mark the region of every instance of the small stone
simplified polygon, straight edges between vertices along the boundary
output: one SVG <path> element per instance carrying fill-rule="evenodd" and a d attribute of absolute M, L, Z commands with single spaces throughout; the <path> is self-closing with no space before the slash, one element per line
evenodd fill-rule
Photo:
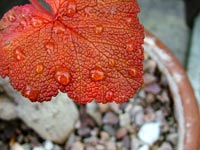
<path fill-rule="evenodd" d="M 124 137 L 122 141 L 123 148 L 128 149 L 126 150 L 130 149 L 131 145 L 131 141 L 128 135 Z"/>
<path fill-rule="evenodd" d="M 78 141 L 79 142 L 75 142 L 72 146 L 71 150 L 84 150 L 84 146 L 83 143 L 82 143 Z"/>
<path fill-rule="evenodd" d="M 116 145 L 114 142 L 107 142 L 106 145 L 106 150 L 117 150 Z"/>
<path fill-rule="evenodd" d="M 101 125 L 102 123 L 102 118 L 101 114 L 99 110 L 99 108 L 96 102 L 94 101 L 92 102 L 87 104 L 86 106 L 86 110 L 89 115 L 95 120 L 98 125 Z"/>
<path fill-rule="evenodd" d="M 115 112 L 115 113 L 119 113 L 120 109 L 120 104 L 112 103 L 110 103 L 110 106 L 111 110 Z"/>
<path fill-rule="evenodd" d="M 105 147 L 102 145 L 98 144 L 96 147 L 97 150 L 105 150 Z"/>
<path fill-rule="evenodd" d="M 33 150 L 45 150 L 45 148 L 40 146 L 36 147 L 34 147 Z"/>
<path fill-rule="evenodd" d="M 72 146 L 75 141 L 76 137 L 74 133 L 71 133 L 66 143 L 65 147 L 68 147 Z"/>
<path fill-rule="evenodd" d="M 50 141 L 45 141 L 44 146 L 45 149 L 48 150 L 53 150 L 54 148 L 54 144 Z"/>
<path fill-rule="evenodd" d="M 147 144 L 151 145 L 159 139 L 160 133 L 160 124 L 157 122 L 153 122 L 151 123 L 147 123 L 142 126 L 139 131 L 138 136 L 141 140 Z"/>
<path fill-rule="evenodd" d="M 109 112 L 105 114 L 103 118 L 103 123 L 106 124 L 114 125 L 118 123 L 119 120 L 116 114 L 112 112 Z"/>
<path fill-rule="evenodd" d="M 108 141 L 110 137 L 110 135 L 106 132 L 102 131 L 100 134 L 102 142 L 103 141 Z"/>
<path fill-rule="evenodd" d="M 167 141 L 168 141 L 173 144 L 176 145 L 178 138 L 178 134 L 176 133 L 172 133 L 167 136 Z"/>
<path fill-rule="evenodd" d="M 88 145 L 90 146 L 86 146 L 85 150 L 96 150 L 96 147 L 92 146 Z"/>
<path fill-rule="evenodd" d="M 138 94 L 138 95 L 141 99 L 145 99 L 146 97 L 146 92 L 145 94 L 144 90 L 140 90 Z"/>
<path fill-rule="evenodd" d="M 90 129 L 87 127 L 80 127 L 82 128 L 78 129 L 78 135 L 82 137 L 89 137 L 90 135 Z"/>
<path fill-rule="evenodd" d="M 123 113 L 125 114 L 120 114 L 119 119 L 120 117 L 120 125 L 121 127 L 125 127 L 129 125 L 130 123 L 130 117 L 128 113 Z"/>
<path fill-rule="evenodd" d="M 145 85 L 147 85 L 151 83 L 156 82 L 156 77 L 153 75 L 149 73 L 145 73 L 144 76 L 144 81 Z"/>
<path fill-rule="evenodd" d="M 31 145 L 27 143 L 25 144 L 22 145 L 22 146 L 24 150 L 31 150 Z"/>
<path fill-rule="evenodd" d="M 156 100 L 155 96 L 151 93 L 147 93 L 149 94 L 146 94 L 146 98 L 145 99 L 148 104 L 151 104 L 155 102 Z"/>
<path fill-rule="evenodd" d="M 103 130 L 107 132 L 107 134 L 108 132 L 110 136 L 115 136 L 116 131 L 115 130 L 111 125 L 104 125 L 103 128 Z"/>
<path fill-rule="evenodd" d="M 116 134 L 116 138 L 119 139 L 119 140 L 124 138 L 127 134 L 127 129 L 125 128 L 122 128 L 118 129 L 118 130 Z"/>
<path fill-rule="evenodd" d="M 161 90 L 161 87 L 156 83 L 153 83 L 146 85 L 144 88 L 145 91 L 151 93 L 155 95 L 159 94 Z"/>
<path fill-rule="evenodd" d="M 171 146 L 168 142 L 164 142 L 159 149 L 160 150 L 173 150 L 172 144 Z"/>
<path fill-rule="evenodd" d="M 86 145 L 96 146 L 98 143 L 99 139 L 97 137 L 93 136 L 87 138 L 83 138 L 85 139 L 83 140 Z"/>
<path fill-rule="evenodd" d="M 108 102 L 107 104 L 98 103 L 100 112 L 102 113 L 106 113 L 105 112 L 109 111 L 110 106 L 109 106 Z"/>
<path fill-rule="evenodd" d="M 133 150 L 137 150 L 140 145 L 140 142 L 138 138 L 133 134 L 131 137 L 131 149 Z"/>
<path fill-rule="evenodd" d="M 134 123 L 138 126 L 142 126 L 140 125 L 144 124 L 144 112 L 142 111 L 140 111 L 136 113 L 134 119 Z"/>
<path fill-rule="evenodd" d="M 148 145 L 144 145 L 142 146 L 137 150 L 149 150 L 149 146 Z"/>
<path fill-rule="evenodd" d="M 18 143 L 14 143 L 11 147 L 11 150 L 24 150 L 24 148 L 22 147 L 23 146 Z"/>

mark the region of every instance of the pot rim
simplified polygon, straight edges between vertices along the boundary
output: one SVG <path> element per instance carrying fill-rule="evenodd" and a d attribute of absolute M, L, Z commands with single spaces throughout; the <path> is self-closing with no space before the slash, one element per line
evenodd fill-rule
<path fill-rule="evenodd" d="M 149 31 L 145 30 L 145 33 L 144 48 L 150 55 L 158 64 L 159 69 L 165 74 L 169 82 L 169 86 L 172 94 L 174 96 L 175 112 L 176 118 L 178 122 L 179 130 L 178 149 L 183 150 L 198 150 L 198 149 L 200 145 L 199 138 L 200 140 L 200 119 L 197 101 L 193 90 L 187 75 L 185 71 L 182 66 L 177 59 L 169 49 L 157 38 L 152 34 Z M 146 50 L 145 48 L 146 45 Z"/>

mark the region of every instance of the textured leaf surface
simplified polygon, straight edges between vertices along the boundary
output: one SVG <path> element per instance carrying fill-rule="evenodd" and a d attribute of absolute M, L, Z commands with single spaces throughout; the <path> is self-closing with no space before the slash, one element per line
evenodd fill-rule
<path fill-rule="evenodd" d="M 46 101 L 50 100 L 52 96 L 56 96 L 59 90 L 67 93 L 76 103 L 84 104 L 93 100 L 103 103 L 114 101 L 118 103 L 128 101 L 126 100 L 134 95 L 134 94 L 143 83 L 143 68 L 142 64 L 143 56 L 143 50 L 142 46 L 144 35 L 144 30 L 137 17 L 139 10 L 136 0 L 46 0 L 46 2 L 51 8 L 53 17 L 43 11 L 39 11 L 31 4 L 15 7 L 3 16 L 0 22 L 0 74 L 4 77 L 8 76 L 12 85 L 24 95 L 33 101 Z"/>

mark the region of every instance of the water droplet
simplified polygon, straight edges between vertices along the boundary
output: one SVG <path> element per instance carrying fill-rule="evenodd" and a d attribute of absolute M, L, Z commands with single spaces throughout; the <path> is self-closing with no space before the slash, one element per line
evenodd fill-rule
<path fill-rule="evenodd" d="M 109 63 L 110 67 L 114 67 L 115 65 L 115 60 L 113 59 L 109 59 Z"/>
<path fill-rule="evenodd" d="M 127 50 L 129 51 L 133 51 L 134 49 L 134 45 L 133 41 L 129 42 L 127 44 Z"/>
<path fill-rule="evenodd" d="M 51 54 L 53 51 L 55 47 L 55 46 L 53 42 L 49 42 L 45 44 L 45 47 L 48 54 Z"/>
<path fill-rule="evenodd" d="M 133 18 L 131 17 L 127 17 L 126 20 L 126 22 L 130 24 L 133 23 Z"/>
<path fill-rule="evenodd" d="M 61 68 L 58 68 L 54 76 L 57 82 L 58 82 L 64 85 L 68 85 L 70 81 L 70 75 L 67 68 L 59 67 Z"/>
<path fill-rule="evenodd" d="M 43 23 L 40 19 L 32 18 L 32 23 L 33 27 L 40 27 L 42 24 Z"/>
<path fill-rule="evenodd" d="M 56 23 L 54 27 L 53 28 L 53 32 L 57 34 L 65 32 L 66 29 L 64 25 L 60 23 Z"/>
<path fill-rule="evenodd" d="M 44 66 L 42 64 L 38 64 L 36 67 L 36 71 L 39 75 L 40 74 L 43 72 L 44 68 Z"/>
<path fill-rule="evenodd" d="M 21 61 L 25 59 L 25 55 L 21 49 L 18 48 L 14 50 L 14 57 L 19 61 Z"/>
<path fill-rule="evenodd" d="M 102 25 L 97 25 L 95 28 L 95 33 L 98 34 L 102 33 L 104 29 Z"/>
<path fill-rule="evenodd" d="M 113 100 L 113 92 L 112 91 L 108 91 L 108 93 L 107 91 L 105 96 L 106 100 L 111 101 Z"/>
<path fill-rule="evenodd" d="M 91 78 L 95 81 L 99 81 L 104 79 L 105 77 L 105 76 L 104 72 L 100 69 L 99 68 L 97 69 L 91 70 Z"/>
<path fill-rule="evenodd" d="M 10 22 L 15 22 L 16 21 L 16 17 L 14 15 L 10 15 L 9 14 L 8 19 Z"/>
<path fill-rule="evenodd" d="M 68 18 L 69 17 L 73 17 L 77 10 L 77 5 L 75 0 L 68 0 L 67 13 Z"/>
<path fill-rule="evenodd" d="M 22 92 L 23 96 L 24 96 L 28 98 L 33 101 L 37 100 L 39 93 L 39 91 L 31 88 L 32 87 L 27 86 L 25 90 L 24 92 L 23 90 L 23 94 Z"/>
<path fill-rule="evenodd" d="M 133 77 L 136 77 L 137 75 L 137 68 L 136 67 L 132 67 L 128 69 L 129 74 Z"/>

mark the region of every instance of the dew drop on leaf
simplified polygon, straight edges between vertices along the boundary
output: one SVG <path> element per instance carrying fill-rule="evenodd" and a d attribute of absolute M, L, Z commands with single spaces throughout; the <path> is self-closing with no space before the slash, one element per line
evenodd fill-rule
<path fill-rule="evenodd" d="M 132 67 L 128 69 L 129 74 L 133 77 L 136 77 L 137 75 L 137 71 L 136 67 Z"/>
<path fill-rule="evenodd" d="M 103 80 L 105 78 L 105 74 L 104 73 L 101 69 L 97 68 L 99 69 L 95 69 L 91 70 L 91 76 L 92 80 L 97 81 Z"/>
<path fill-rule="evenodd" d="M 113 99 L 113 92 L 112 91 L 108 91 L 107 93 L 106 91 L 105 97 L 107 101 L 112 101 Z"/>
<path fill-rule="evenodd" d="M 77 10 L 77 5 L 75 0 L 68 0 L 67 13 L 68 18 L 69 17 L 73 17 Z"/>
<path fill-rule="evenodd" d="M 97 25 L 95 28 L 95 33 L 98 34 L 102 33 L 104 29 L 102 25 Z"/>
<path fill-rule="evenodd" d="M 15 59 L 18 59 L 16 60 L 21 61 L 25 59 L 25 55 L 21 49 L 20 48 L 16 48 L 14 51 L 14 55 Z"/>
<path fill-rule="evenodd" d="M 27 86 L 26 88 L 22 93 L 22 95 L 28 98 L 33 101 L 35 101 L 37 98 L 39 94 L 39 91 L 37 90 L 32 89 L 31 87 Z"/>
<path fill-rule="evenodd" d="M 55 46 L 53 42 L 49 42 L 45 44 L 45 47 L 48 54 L 51 54 L 53 51 Z"/>
<path fill-rule="evenodd" d="M 16 21 L 16 17 L 14 15 L 10 15 L 9 14 L 8 19 L 10 22 L 15 22 Z"/>
<path fill-rule="evenodd" d="M 38 64 L 36 67 L 36 71 L 39 75 L 40 74 L 43 72 L 44 68 L 44 66 L 42 64 Z"/>
<path fill-rule="evenodd" d="M 67 68 L 60 67 L 60 69 L 59 67 L 55 73 L 54 77 L 56 80 L 58 82 L 63 85 L 68 85 L 70 81 L 70 73 L 69 73 Z"/>

